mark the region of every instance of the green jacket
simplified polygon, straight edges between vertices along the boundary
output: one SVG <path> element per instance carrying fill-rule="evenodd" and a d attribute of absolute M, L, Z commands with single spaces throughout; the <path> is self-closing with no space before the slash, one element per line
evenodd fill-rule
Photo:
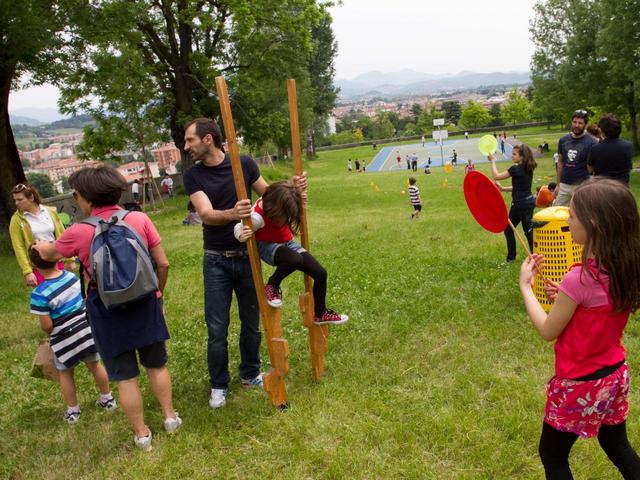
<path fill-rule="evenodd" d="M 23 212 L 18 209 L 11 218 L 9 230 L 12 244 L 16 257 L 17 261 L 22 272 L 23 276 L 32 272 L 32 267 L 29 260 L 28 249 L 34 240 L 31 228 Z M 43 205 L 44 208 L 48 209 L 54 224 L 54 235 L 57 240 L 65 230 L 55 208 Z M 71 263 L 74 259 L 65 259 L 65 263 Z"/>

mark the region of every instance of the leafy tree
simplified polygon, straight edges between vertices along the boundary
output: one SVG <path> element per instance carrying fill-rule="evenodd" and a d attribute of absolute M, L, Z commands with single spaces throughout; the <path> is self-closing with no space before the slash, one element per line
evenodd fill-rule
<path fill-rule="evenodd" d="M 415 124 L 410 122 L 407 122 L 404 127 L 403 134 L 406 136 L 412 136 L 418 134 L 417 129 Z"/>
<path fill-rule="evenodd" d="M 347 131 L 343 131 L 332 135 L 329 137 L 332 145 L 350 144 L 356 142 L 355 136 L 354 136 L 353 132 Z"/>
<path fill-rule="evenodd" d="M 516 86 L 507 94 L 507 99 L 502 109 L 502 118 L 505 123 L 513 123 L 513 124 L 525 122 L 530 120 L 530 105 L 527 99 Z"/>
<path fill-rule="evenodd" d="M 40 194 L 42 198 L 47 198 L 51 197 L 55 195 L 54 187 L 50 179 L 46 174 L 38 173 L 30 173 L 26 175 L 26 180 L 36 188 Z"/>
<path fill-rule="evenodd" d="M 394 135 L 394 128 L 392 123 L 389 118 L 389 112 L 379 112 L 376 116 L 373 122 L 371 136 L 370 138 L 375 139 L 380 139 L 389 138 Z"/>
<path fill-rule="evenodd" d="M 490 110 L 490 114 L 492 118 L 491 123 L 490 121 L 489 126 L 502 126 L 505 124 L 504 123 L 501 116 L 502 113 L 500 104 L 496 103 L 492 105 Z"/>
<path fill-rule="evenodd" d="M 68 10 L 69 22 L 76 27 L 68 33 L 68 75 L 62 91 L 63 102 L 71 112 L 83 110 L 99 99 L 104 117 L 120 115 L 117 88 L 126 89 L 129 71 L 117 69 L 117 65 L 138 65 L 137 77 L 146 78 L 145 88 L 139 88 L 136 106 L 143 121 L 166 127 L 178 148 L 184 147 L 183 123 L 188 119 L 199 116 L 218 117 L 219 107 L 214 88 L 214 77 L 225 74 L 231 99 L 236 129 L 248 145 L 255 148 L 271 138 L 282 147 L 287 137 L 288 121 L 285 80 L 292 77 L 297 79 L 301 132 L 311 124 L 314 106 L 323 111 L 330 102 L 331 92 L 326 91 L 326 80 L 313 91 L 309 71 L 312 48 L 312 29 L 331 19 L 326 14 L 326 4 L 310 0 L 233 0 L 212 1 L 208 0 L 112 0 L 108 2 L 88 2 L 76 0 L 74 9 Z M 190 165 L 191 159 L 183 154 L 182 162 L 186 168 Z M 330 69 L 333 65 L 323 60 L 316 63 Z M 315 94 L 325 96 L 315 103 Z M 114 88 L 105 88 L 108 82 L 114 83 Z"/>
<path fill-rule="evenodd" d="M 411 107 L 411 113 L 414 121 L 415 123 L 418 119 L 422 111 L 422 107 L 419 103 L 414 103 Z"/>
<path fill-rule="evenodd" d="M 592 104 L 602 104 L 607 80 L 606 58 L 599 54 L 597 47 L 598 32 L 601 27 L 603 7 L 601 2 L 595 2 L 588 0 L 549 0 L 545 2 L 540 1 L 534 7 L 534 16 L 530 29 L 535 48 L 531 63 L 534 110 L 538 116 L 551 121 L 566 122 L 574 110 Z"/>
<path fill-rule="evenodd" d="M 362 115 L 359 119 L 354 125 L 361 129 L 363 133 L 365 138 L 370 139 L 379 138 L 374 136 L 374 124 L 373 120 L 369 117 Z"/>
<path fill-rule="evenodd" d="M 46 0 L 0 0 L 0 65 L 0 172 L 0 226 L 7 226 L 15 207 L 9 192 L 15 184 L 24 181 L 25 177 L 10 123 L 8 108 L 10 91 L 17 86 L 18 80 L 24 75 L 30 75 L 34 83 L 44 81 L 48 74 L 52 79 L 58 63 L 54 54 L 59 44 L 59 40 L 56 35 L 60 28 L 53 2 Z"/>
<path fill-rule="evenodd" d="M 460 102 L 456 101 L 446 101 L 442 103 L 441 109 L 444 113 L 445 122 L 451 124 L 457 124 L 460 118 L 461 113 L 462 109 Z"/>
<path fill-rule="evenodd" d="M 605 97 L 603 106 L 614 111 L 619 110 L 625 111 L 634 146 L 637 151 L 640 147 L 638 128 L 638 112 L 640 108 L 640 72 L 638 66 L 640 55 L 640 38 L 637 34 L 640 30 L 640 0 L 602 0 L 601 4 L 602 12 L 607 13 L 602 15 L 602 23 L 597 39 L 597 52 L 602 62 L 606 64 L 606 85 L 604 89 Z"/>
<path fill-rule="evenodd" d="M 356 142 L 361 142 L 364 140 L 364 136 L 361 129 L 360 128 L 356 128 L 353 133 L 353 137 Z"/>
<path fill-rule="evenodd" d="M 326 129 L 327 118 L 335 105 L 338 91 L 333 85 L 333 79 L 335 71 L 334 64 L 334 59 L 337 54 L 337 43 L 331 26 L 332 22 L 331 16 L 327 11 L 323 11 L 320 21 L 311 28 L 311 51 L 309 56 L 308 67 L 310 79 L 310 86 L 313 92 L 313 118 L 312 125 L 309 131 L 310 135 L 310 154 L 315 156 L 315 135 Z"/>
<path fill-rule="evenodd" d="M 462 112 L 460 119 L 461 124 L 469 128 L 478 128 L 486 125 L 490 122 L 492 117 L 485 107 L 480 103 L 469 99 L 465 107 Z"/>

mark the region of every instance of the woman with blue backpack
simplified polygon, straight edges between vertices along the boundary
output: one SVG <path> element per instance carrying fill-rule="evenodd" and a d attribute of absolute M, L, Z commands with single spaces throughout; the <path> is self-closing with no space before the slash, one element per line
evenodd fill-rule
<path fill-rule="evenodd" d="M 135 445 L 146 451 L 151 450 L 152 435 L 144 420 L 143 402 L 138 380 L 139 370 L 138 361 L 146 370 L 151 388 L 162 409 L 165 430 L 173 434 L 183 422 L 173 408 L 171 380 L 167 366 L 167 354 L 164 342 L 170 338 L 163 313 L 162 296 L 167 279 L 169 264 L 161 244 L 161 239 L 152 221 L 143 212 L 128 212 L 117 206 L 121 196 L 128 186 L 123 176 L 115 169 L 106 165 L 95 168 L 84 168 L 73 173 L 69 178 L 77 204 L 88 218 L 71 226 L 55 242 L 37 241 L 35 246 L 42 258 L 54 261 L 63 257 L 78 256 L 84 268 L 89 282 L 86 302 L 87 312 L 97 346 L 103 359 L 110 380 L 118 382 L 119 402 L 133 428 Z"/>

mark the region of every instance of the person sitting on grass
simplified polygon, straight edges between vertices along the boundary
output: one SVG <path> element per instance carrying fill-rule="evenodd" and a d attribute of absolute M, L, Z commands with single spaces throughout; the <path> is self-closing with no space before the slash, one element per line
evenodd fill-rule
<path fill-rule="evenodd" d="M 546 402 L 539 451 L 547 479 L 573 479 L 568 459 L 571 449 L 578 438 L 597 437 L 601 447 L 625 479 L 640 479 L 640 459 L 627 437 L 626 426 L 629 404 L 630 375 L 622 339 L 630 314 L 640 309 L 640 221 L 637 204 L 630 190 L 620 182 L 606 179 L 585 182 L 574 190 L 569 209 L 568 225 L 573 241 L 583 246 L 581 263 L 573 266 L 564 276 L 560 285 L 545 279 L 544 292 L 554 304 L 547 315 L 532 290 L 535 275 L 544 270 L 544 257 L 535 253 L 521 265 L 519 286 L 529 317 L 543 339 L 555 342 L 555 374 L 546 387 Z"/>
<path fill-rule="evenodd" d="M 182 221 L 183 225 L 202 225 L 202 220 L 198 214 L 195 207 L 191 201 L 189 201 L 187 207 L 187 217 Z"/>
<path fill-rule="evenodd" d="M 416 184 L 417 182 L 416 177 L 409 177 L 409 183 L 408 192 L 410 201 L 414 211 L 411 215 L 410 219 L 418 218 L 419 215 L 422 209 L 422 203 L 419 190 Z"/>
<path fill-rule="evenodd" d="M 292 239 L 294 233 L 298 234 L 302 221 L 304 199 L 302 192 L 291 181 L 280 181 L 269 185 L 261 198 L 257 200 L 252 210 L 251 219 L 261 259 L 270 265 L 276 266 L 276 270 L 268 280 L 265 288 L 268 305 L 279 309 L 282 304 L 280 284 L 288 275 L 297 270 L 301 271 L 313 278 L 314 316 L 314 323 L 318 325 L 329 324 L 341 324 L 348 321 L 348 316 L 326 308 L 327 272 L 310 253 Z M 240 242 L 245 242 L 253 233 L 250 227 L 237 223 L 234 228 L 234 235 Z"/>
<path fill-rule="evenodd" d="M 32 265 L 40 271 L 44 279 L 31 293 L 30 307 L 31 313 L 38 315 L 41 329 L 48 334 L 51 347 L 53 351 L 55 366 L 59 373 L 60 387 L 67 407 L 62 419 L 69 424 L 75 424 L 80 418 L 81 410 L 78 403 L 74 378 L 74 367 L 83 361 L 93 376 L 100 395 L 96 402 L 96 406 L 107 411 L 115 409 L 117 405 L 110 391 L 107 374 L 100 361 L 90 327 L 86 318 L 86 312 L 81 292 L 80 282 L 77 276 L 65 270 L 59 270 L 56 261 L 44 261 L 34 248 L 30 247 L 28 254 Z"/>

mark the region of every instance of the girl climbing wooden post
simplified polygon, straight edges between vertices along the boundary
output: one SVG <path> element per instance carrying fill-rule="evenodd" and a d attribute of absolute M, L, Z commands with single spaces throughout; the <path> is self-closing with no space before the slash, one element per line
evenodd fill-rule
<path fill-rule="evenodd" d="M 271 363 L 272 369 L 263 376 L 264 387 L 268 394 L 273 405 L 277 407 L 286 407 L 288 402 L 284 378 L 288 372 L 288 342 L 282 338 L 282 330 L 279 310 L 271 307 L 267 304 L 260 261 L 255 238 L 251 237 L 247 242 L 247 246 L 256 294 L 259 304 L 260 313 Z M 228 150 L 230 156 L 236 193 L 238 200 L 247 198 L 240 158 L 226 84 L 224 77 L 219 76 L 215 79 Z M 243 224 L 251 227 L 251 217 L 243 219 Z"/>
<path fill-rule="evenodd" d="M 308 275 L 304 275 L 304 281 L 305 291 L 299 298 L 300 309 L 303 317 L 303 322 L 309 333 L 312 367 L 312 374 L 314 381 L 318 381 L 324 372 L 324 355 L 327 349 L 327 338 L 329 334 L 328 325 L 315 325 L 314 320 L 314 308 L 311 279 Z M 295 175 L 302 175 L 303 171 L 301 155 L 296 86 L 295 79 L 288 79 L 287 83 L 290 123 L 292 138 L 292 152 Z M 306 202 L 305 200 L 300 231 L 301 243 L 304 249 L 309 251 L 309 239 L 306 212 Z"/>

